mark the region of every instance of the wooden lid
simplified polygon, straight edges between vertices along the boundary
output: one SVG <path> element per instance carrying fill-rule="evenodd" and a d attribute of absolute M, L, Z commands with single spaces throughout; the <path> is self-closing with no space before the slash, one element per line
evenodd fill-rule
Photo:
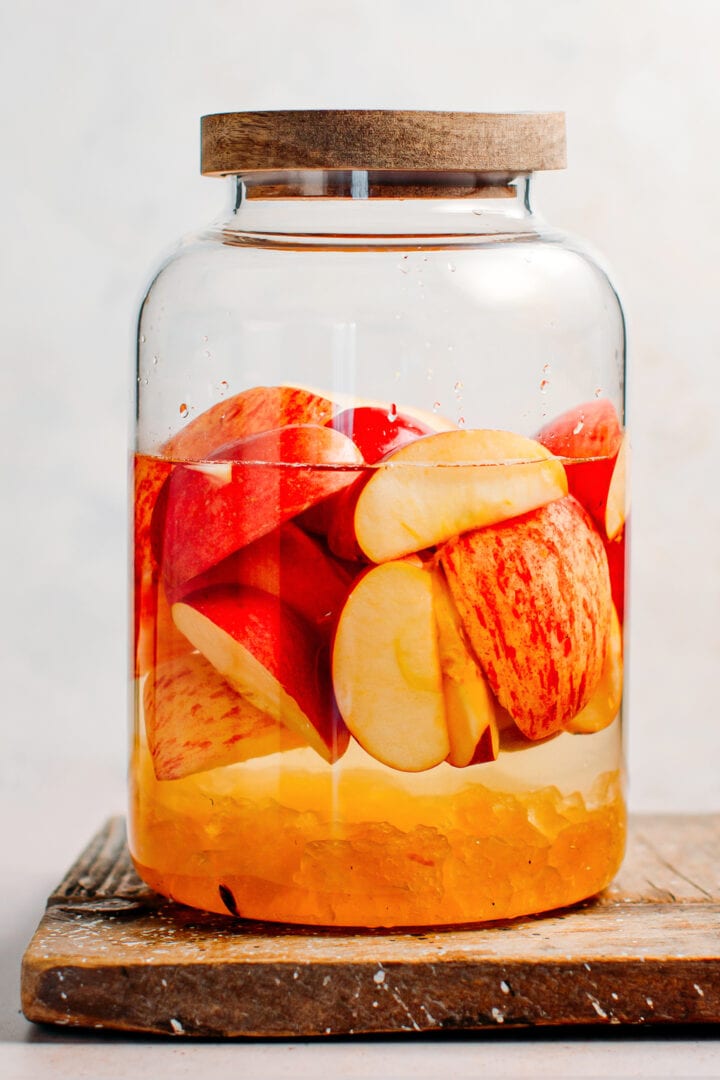
<path fill-rule="evenodd" d="M 218 176 L 259 171 L 305 170 L 357 170 L 519 172 L 564 168 L 566 164 L 565 113 L 479 113 L 366 110 L 297 110 L 215 114 L 202 117 L 202 174 Z"/>

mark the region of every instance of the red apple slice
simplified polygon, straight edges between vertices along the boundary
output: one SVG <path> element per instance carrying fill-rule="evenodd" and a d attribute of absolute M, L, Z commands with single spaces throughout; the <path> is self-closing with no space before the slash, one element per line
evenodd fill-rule
<path fill-rule="evenodd" d="M 499 750 L 498 707 L 486 680 L 471 653 L 458 615 L 441 570 L 432 572 L 434 609 L 437 627 L 440 662 L 443 675 L 443 691 L 450 748 L 447 761 L 456 768 L 497 759 Z"/>
<path fill-rule="evenodd" d="M 609 632 L 611 600 L 608 566 L 603 544 L 586 512 L 574 498 L 568 497 L 550 503 L 515 520 L 470 532 L 447 543 L 439 556 L 468 639 L 496 696 L 527 738 L 538 740 L 560 729 L 587 704 L 600 681 Z"/>
<path fill-rule="evenodd" d="M 199 653 L 194 653 L 164 664 L 150 672 L 145 683 L 143 695 L 146 734 L 157 780 L 179 779 L 200 772 L 299 747 L 305 744 L 300 737 L 239 695 Z"/>
<path fill-rule="evenodd" d="M 624 472 L 613 481 L 619 465 L 624 470 L 624 438 L 618 415 L 612 403 L 605 399 L 598 399 L 575 407 L 547 424 L 538 434 L 537 439 L 556 455 L 568 459 L 565 463 L 568 480 L 568 492 L 582 504 L 602 530 L 614 529 L 613 536 L 617 535 L 621 526 L 620 513 L 624 521 Z M 614 486 L 612 509 L 610 505 L 610 490 Z"/>
<path fill-rule="evenodd" d="M 249 389 L 217 403 L 189 422 L 185 428 L 167 440 L 162 449 L 163 456 L 179 461 L 199 461 L 208 459 L 225 446 L 252 435 L 289 425 L 324 424 L 336 410 L 334 403 L 320 393 L 289 386 L 260 386 Z"/>
<path fill-rule="evenodd" d="M 605 548 L 608 559 L 613 602 L 617 611 L 621 624 L 624 620 L 625 610 L 625 597 L 627 572 L 626 557 L 626 537 L 629 531 L 630 525 L 628 520 L 618 536 L 614 540 L 605 542 Z"/>
<path fill-rule="evenodd" d="M 514 517 L 567 494 L 567 482 L 563 465 L 544 447 L 534 441 L 510 432 L 478 429 L 443 432 L 414 441 L 392 454 L 383 467 L 377 467 L 359 496 L 354 516 L 354 528 L 359 547 L 371 561 L 379 563 L 441 543 L 463 532 Z"/>
<path fill-rule="evenodd" d="M 374 464 L 389 454 L 420 437 L 434 433 L 437 429 L 402 412 L 398 412 L 392 405 L 383 407 L 365 405 L 342 410 L 325 423 L 343 433 L 355 443 L 367 463 Z"/>
<path fill-rule="evenodd" d="M 621 705 L 623 688 L 623 657 L 622 632 L 617 612 L 613 606 L 611 610 L 611 621 L 607 648 L 600 681 L 588 703 L 566 726 L 566 730 L 573 733 L 591 734 L 600 731 L 607 727 L 615 720 Z"/>
<path fill-rule="evenodd" d="M 195 594 L 172 606 L 173 619 L 180 630 L 237 692 L 263 712 L 285 725 L 328 762 L 338 760 L 348 746 L 348 734 L 335 709 L 327 662 L 327 653 L 320 639 L 297 614 L 275 597 L 250 587 L 218 587 Z"/>
<path fill-rule="evenodd" d="M 324 635 L 331 632 L 351 587 L 354 576 L 346 566 L 331 556 L 319 541 L 309 536 L 290 520 L 272 532 L 235 552 L 203 574 L 190 580 L 171 594 L 173 603 L 192 593 L 218 585 L 251 586 L 281 599 Z"/>
<path fill-rule="evenodd" d="M 226 450 L 233 460 L 192 466 L 177 466 L 160 496 L 152 530 L 161 537 L 163 573 L 169 586 L 174 589 L 207 570 L 240 548 L 262 537 L 307 508 L 353 482 L 362 459 L 352 441 L 330 428 L 307 425 L 291 426 L 262 433 L 240 441 Z"/>
<path fill-rule="evenodd" d="M 351 733 L 372 757 L 394 769 L 411 772 L 428 770 L 445 759 L 450 749 L 446 724 L 441 671 L 433 606 L 432 576 L 423 568 L 400 560 L 371 569 L 356 584 L 341 614 L 336 633 L 332 661 L 333 681 L 338 707 Z"/>

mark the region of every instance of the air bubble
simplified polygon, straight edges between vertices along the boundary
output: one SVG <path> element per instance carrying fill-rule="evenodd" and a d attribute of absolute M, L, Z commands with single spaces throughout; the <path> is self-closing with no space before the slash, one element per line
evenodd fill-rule
<path fill-rule="evenodd" d="M 440 401 L 435 401 L 432 406 L 432 409 L 433 413 L 437 413 L 440 409 L 441 405 Z"/>
<path fill-rule="evenodd" d="M 219 385 L 219 389 L 222 395 L 228 390 L 229 384 L 227 380 L 222 380 Z"/>
<path fill-rule="evenodd" d="M 549 385 L 549 380 L 543 379 L 540 383 L 540 389 L 541 393 L 545 394 Z"/>
<path fill-rule="evenodd" d="M 159 357 L 156 353 L 152 357 L 152 362 L 153 366 L 157 366 L 157 365 L 159 361 Z"/>
<path fill-rule="evenodd" d="M 146 342 L 146 338 L 144 334 L 141 334 L 139 338 L 139 340 L 140 344 L 144 344 Z"/>
<path fill-rule="evenodd" d="M 577 424 L 573 430 L 572 434 L 577 435 L 583 430 L 584 426 L 584 420 L 580 419 Z"/>
<path fill-rule="evenodd" d="M 182 418 L 186 418 L 189 413 L 189 409 L 186 403 L 181 403 L 179 407 L 179 413 Z"/>
<path fill-rule="evenodd" d="M 594 390 L 594 395 L 596 399 L 598 398 L 602 395 L 603 391 L 601 387 L 596 387 L 595 392 Z"/>
<path fill-rule="evenodd" d="M 459 416 L 457 421 L 458 427 L 464 427 L 466 423 L 465 417 L 463 416 Z"/>
<path fill-rule="evenodd" d="M 447 264 L 449 272 L 454 273 L 456 270 L 456 266 L 452 263 L 450 262 Z"/>
<path fill-rule="evenodd" d="M 392 423 L 396 421 L 398 417 L 398 413 L 396 404 L 392 403 L 388 412 L 387 417 L 388 421 Z"/>
<path fill-rule="evenodd" d="M 459 394 L 463 389 L 463 381 L 459 380 L 455 382 L 454 386 L 454 390 L 456 394 Z"/>
<path fill-rule="evenodd" d="M 207 343 L 208 341 L 208 337 L 207 335 L 203 335 L 202 339 L 203 343 Z"/>

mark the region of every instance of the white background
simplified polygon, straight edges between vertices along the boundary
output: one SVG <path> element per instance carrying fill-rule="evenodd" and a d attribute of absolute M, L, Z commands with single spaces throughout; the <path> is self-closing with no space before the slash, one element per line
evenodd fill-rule
<path fill-rule="evenodd" d="M 720 482 L 720 286 L 716 192 L 720 163 L 719 2 L 655 0 L 491 0 L 276 0 L 264 7 L 255 0 L 125 0 L 26 0 L 20 5 L 4 1 L 0 31 L 2 287 L 0 404 L 3 446 L 2 733 L 0 819 L 11 843 L 11 870 L 27 903 L 16 924 L 32 928 L 44 894 L 105 815 L 123 810 L 126 733 L 126 453 L 131 382 L 131 344 L 137 301 L 159 256 L 178 236 L 215 216 L 226 196 L 223 183 L 199 177 L 199 118 L 204 112 L 286 107 L 386 107 L 484 110 L 565 109 L 568 117 L 569 169 L 539 177 L 538 206 L 553 223 L 585 237 L 608 258 L 629 317 L 634 462 L 633 559 L 629 758 L 632 810 L 702 811 L 720 808 Z"/>

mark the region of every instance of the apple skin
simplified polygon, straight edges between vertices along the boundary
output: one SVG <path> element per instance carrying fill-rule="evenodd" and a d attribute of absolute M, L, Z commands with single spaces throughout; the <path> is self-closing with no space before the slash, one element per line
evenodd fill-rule
<path fill-rule="evenodd" d="M 293 521 L 288 521 L 277 529 L 240 549 L 207 571 L 170 592 L 170 599 L 173 603 L 194 592 L 201 592 L 213 586 L 251 586 L 277 597 L 287 604 L 325 637 L 331 636 L 340 611 L 349 593 L 355 576 L 347 567 L 332 556 L 320 541 L 308 535 Z"/>
<path fill-rule="evenodd" d="M 238 549 L 259 539 L 312 505 L 353 483 L 362 460 L 359 452 L 350 439 L 330 428 L 302 424 L 264 432 L 239 441 L 222 451 L 230 456 L 230 460 L 194 466 L 177 466 L 159 497 L 152 525 L 153 542 L 161 559 L 164 578 L 171 590 L 202 574 Z"/>
<path fill-rule="evenodd" d="M 182 430 L 165 442 L 162 448 L 162 456 L 178 461 L 198 461 L 207 460 L 221 452 L 222 448 L 249 436 L 290 425 L 323 425 L 336 411 L 336 405 L 323 395 L 303 388 L 287 386 L 260 386 L 249 389 L 217 403 L 190 421 Z"/>
<path fill-rule="evenodd" d="M 562 729 L 588 703 L 600 680 L 607 646 L 611 613 L 611 592 L 607 559 L 603 543 L 584 508 L 570 495 L 508 522 L 471 531 L 448 542 L 440 551 L 440 559 L 467 637 L 501 706 L 507 710 L 523 734 L 535 741 Z"/>
<path fill-rule="evenodd" d="M 443 543 L 460 533 L 511 518 L 567 494 L 567 480 L 563 464 L 538 442 L 511 432 L 479 429 L 470 429 L 437 433 L 409 443 L 384 459 L 381 466 L 376 466 L 359 494 L 353 517 L 354 534 L 360 549 L 371 562 L 380 563 Z"/>
<path fill-rule="evenodd" d="M 239 695 L 200 653 L 192 653 L 162 664 L 149 672 L 143 691 L 145 729 L 156 778 L 161 781 L 179 779 L 200 772 L 299 747 L 305 745 L 297 735 Z"/>
<path fill-rule="evenodd" d="M 431 566 L 434 617 L 436 624 L 446 718 L 450 749 L 447 758 L 448 763 L 459 768 L 496 759 L 499 751 L 498 706 L 477 662 L 472 654 L 442 570 Z"/>
<path fill-rule="evenodd" d="M 536 439 L 554 454 L 564 459 L 568 482 L 568 493 L 574 496 L 591 515 L 605 535 L 616 535 L 622 525 L 609 524 L 607 519 L 609 495 L 620 452 L 624 442 L 623 433 L 617 413 L 611 402 L 606 399 L 597 399 L 574 407 L 548 423 L 537 434 Z"/>
<path fill-rule="evenodd" d="M 621 624 L 625 621 L 625 602 L 627 575 L 627 538 L 630 528 L 630 521 L 629 517 L 620 533 L 614 540 L 605 540 L 605 548 L 608 560 L 613 601 Z"/>
<path fill-rule="evenodd" d="M 427 424 L 404 413 L 377 406 L 365 405 L 342 410 L 325 423 L 351 438 L 360 451 L 366 463 L 371 464 L 376 463 L 389 454 L 422 436 L 433 434 L 436 430 Z"/>
<path fill-rule="evenodd" d="M 177 627 L 236 691 L 259 709 L 287 727 L 331 764 L 345 753 L 350 737 L 335 707 L 330 676 L 328 647 L 305 621 L 278 598 L 255 588 L 220 586 L 195 593 L 172 606 L 172 615 Z"/>
<path fill-rule="evenodd" d="M 352 735 L 368 754 L 391 768 L 406 772 L 423 772 L 444 761 L 450 751 L 433 603 L 432 574 L 412 560 L 399 560 L 371 568 L 358 579 L 341 613 L 335 636 L 332 657 L 333 683 L 338 707 Z"/>

